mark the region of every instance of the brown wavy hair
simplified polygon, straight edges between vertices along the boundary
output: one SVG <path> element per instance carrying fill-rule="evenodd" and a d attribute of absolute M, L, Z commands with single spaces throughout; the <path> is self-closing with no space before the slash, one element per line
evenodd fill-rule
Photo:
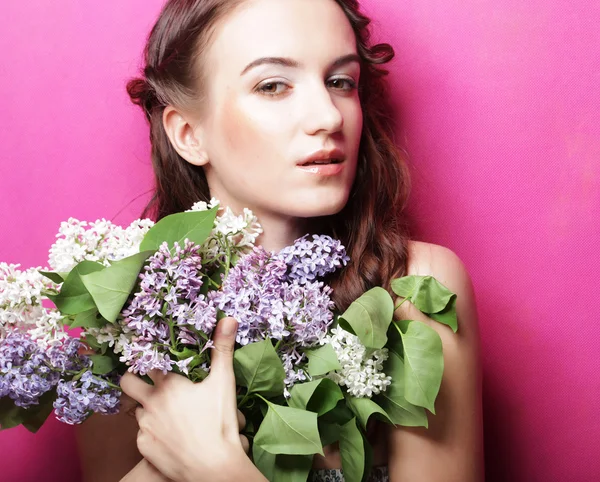
<path fill-rule="evenodd" d="M 406 206 L 410 185 L 405 152 L 397 147 L 393 140 L 393 125 L 385 75 L 389 72 L 380 66 L 394 58 L 394 49 L 387 43 L 370 45 L 369 18 L 362 14 L 357 0 L 333 0 L 341 7 L 353 28 L 362 65 L 359 92 L 363 113 L 363 125 L 356 179 L 347 204 L 339 214 L 314 219 L 311 231 L 335 236 L 345 245 L 352 262 L 343 270 L 328 280 L 334 289 L 334 299 L 339 309 L 343 310 L 366 290 L 374 286 L 383 286 L 388 289 L 391 280 L 406 273 L 408 230 L 402 214 Z M 127 90 L 132 101 L 142 108 L 150 125 L 151 154 L 155 178 L 155 190 L 142 215 L 158 220 L 170 214 L 187 210 L 197 201 L 210 199 L 209 187 L 203 169 L 186 162 L 174 149 L 163 127 L 162 116 L 167 104 L 183 108 L 201 99 L 203 56 L 217 24 L 245 0 L 169 0 L 164 6 L 148 38 L 144 53 L 145 64 L 141 76 L 128 81 Z"/>

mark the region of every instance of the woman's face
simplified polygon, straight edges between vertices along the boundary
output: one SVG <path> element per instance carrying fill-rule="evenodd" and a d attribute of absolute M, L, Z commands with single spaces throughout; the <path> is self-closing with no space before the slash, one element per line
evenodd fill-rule
<path fill-rule="evenodd" d="M 360 73 L 354 33 L 343 11 L 333 0 L 247 0 L 218 25 L 204 60 L 205 107 L 195 130 L 208 160 L 204 166 L 212 195 L 236 210 L 249 206 L 258 216 L 305 217 L 329 215 L 340 211 L 346 203 L 355 175 L 362 128 L 362 112 L 357 89 Z M 322 159 L 310 160 L 311 155 Z"/>

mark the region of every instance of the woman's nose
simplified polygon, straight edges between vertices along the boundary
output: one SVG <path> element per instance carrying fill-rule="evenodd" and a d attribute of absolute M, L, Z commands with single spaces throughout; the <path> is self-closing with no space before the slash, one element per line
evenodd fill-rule
<path fill-rule="evenodd" d="M 338 132 L 342 129 L 344 120 L 342 114 L 330 92 L 326 86 L 322 85 L 311 89 L 306 98 L 301 100 L 304 105 L 303 109 L 304 113 L 304 129 L 307 134 L 314 135 L 323 132 L 330 134 Z"/>

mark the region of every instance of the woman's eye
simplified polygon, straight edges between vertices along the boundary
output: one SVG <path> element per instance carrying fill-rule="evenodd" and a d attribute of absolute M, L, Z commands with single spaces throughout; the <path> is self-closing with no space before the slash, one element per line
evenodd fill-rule
<path fill-rule="evenodd" d="M 328 81 L 330 86 L 337 90 L 348 91 L 354 90 L 356 87 L 356 83 L 352 79 L 346 78 L 333 78 Z"/>
<path fill-rule="evenodd" d="M 265 82 L 257 87 L 257 91 L 264 94 L 273 96 L 282 94 L 288 87 L 285 83 L 277 81 L 278 82 L 273 81 L 269 82 Z"/>

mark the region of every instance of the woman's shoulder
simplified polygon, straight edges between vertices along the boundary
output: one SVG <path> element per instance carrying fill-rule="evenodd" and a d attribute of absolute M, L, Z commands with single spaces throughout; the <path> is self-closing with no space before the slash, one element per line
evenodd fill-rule
<path fill-rule="evenodd" d="M 407 275 L 432 276 L 450 290 L 457 295 L 457 313 L 462 331 L 470 334 L 477 335 L 477 314 L 474 290 L 471 277 L 465 265 L 458 255 L 448 248 L 440 245 L 419 241 L 411 240 L 408 244 Z M 445 331 L 439 324 L 427 319 L 435 329 Z"/>
<path fill-rule="evenodd" d="M 408 243 L 407 275 L 431 276 L 435 278 L 441 283 L 460 297 L 461 293 L 465 297 L 473 297 L 473 287 L 471 278 L 467 269 L 459 256 L 450 249 L 440 245 L 420 241 L 412 240 Z"/>

